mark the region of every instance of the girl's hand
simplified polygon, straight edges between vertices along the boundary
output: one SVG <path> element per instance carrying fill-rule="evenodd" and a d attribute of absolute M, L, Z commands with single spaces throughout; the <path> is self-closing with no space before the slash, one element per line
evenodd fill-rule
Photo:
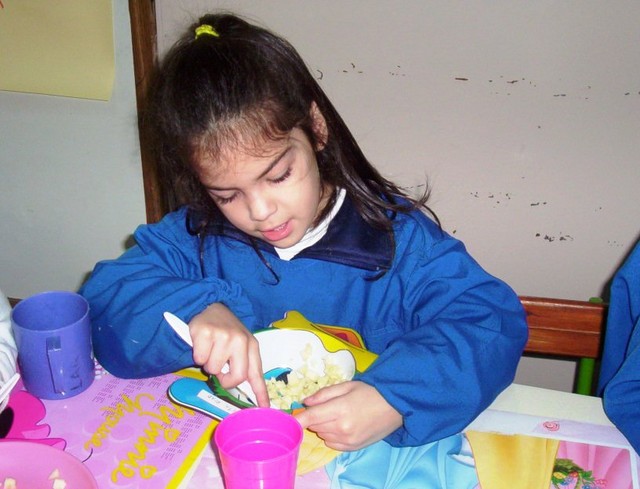
<path fill-rule="evenodd" d="M 196 364 L 202 366 L 205 372 L 216 376 L 222 386 L 227 389 L 235 387 L 245 380 L 249 382 L 260 407 L 269 407 L 269 400 L 266 385 L 264 380 L 258 343 L 254 336 L 226 306 L 220 303 L 213 303 L 199 314 L 193 317 L 189 324 L 190 334 L 193 341 L 193 357 Z M 228 363 L 229 367 L 228 372 L 222 373 L 223 366 Z"/>
<path fill-rule="evenodd" d="M 402 425 L 402 417 L 379 393 L 374 387 L 359 381 L 348 381 L 321 389 L 315 394 L 307 398 L 302 402 L 308 407 L 295 416 L 303 427 L 315 432 L 323 439 L 328 447 L 340 451 L 350 451 L 360 449 L 384 438 Z"/>

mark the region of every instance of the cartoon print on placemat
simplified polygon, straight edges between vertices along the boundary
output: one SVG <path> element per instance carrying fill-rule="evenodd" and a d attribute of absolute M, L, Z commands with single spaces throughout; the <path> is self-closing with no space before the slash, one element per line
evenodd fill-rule
<path fill-rule="evenodd" d="M 26 391 L 19 380 L 0 419 L 0 434 L 5 434 L 0 442 L 19 439 L 53 446 L 80 460 L 91 472 L 101 487 L 117 487 L 121 489 L 154 489 L 158 487 L 178 487 L 210 439 L 213 426 L 209 418 L 196 416 L 194 412 L 172 404 L 166 396 L 167 387 L 181 375 L 175 374 L 145 379 L 123 379 L 112 376 L 96 363 L 95 368 L 95 380 L 88 389 L 66 400 L 41 400 Z"/>
<path fill-rule="evenodd" d="M 562 440 L 559 445 L 552 475 L 552 489 L 629 489 L 633 488 L 631 461 L 631 455 L 629 449 Z"/>
<path fill-rule="evenodd" d="M 24 390 L 17 390 L 21 388 L 18 385 L 9 398 L 9 403 L 5 409 L 0 415 L 0 431 L 4 436 L 0 437 L 5 440 L 14 440 L 25 439 L 29 441 L 49 445 L 64 450 L 66 446 L 66 441 L 61 438 L 47 438 L 51 432 L 51 426 L 42 422 L 45 417 L 46 411 L 45 407 L 41 400 Z"/>
<path fill-rule="evenodd" d="M 560 489 L 567 489 L 571 488 L 580 489 L 604 489 L 607 484 L 606 479 L 594 479 L 592 471 L 586 471 L 581 467 L 575 464 L 572 460 L 568 459 L 556 458 L 551 480 L 553 488 Z"/>
<path fill-rule="evenodd" d="M 496 489 L 622 489 L 634 489 L 632 452 L 614 435 L 601 438 L 602 442 L 585 441 L 592 437 L 597 437 L 597 432 L 606 428 L 570 421 L 546 420 L 537 425 L 534 431 L 543 435 L 507 434 L 484 431 L 466 431 L 471 444 L 481 487 Z M 507 466 L 503 465 L 506 456 L 511 463 Z"/>
<path fill-rule="evenodd" d="M 613 487 L 621 489 L 629 489 L 633 487 L 632 470 L 632 454 L 626 447 L 613 446 L 618 444 L 625 445 L 625 439 L 610 438 L 612 446 L 561 439 L 559 443 L 551 479 L 551 489 L 609 489 Z M 603 431 L 609 428 L 585 424 L 567 420 L 545 420 L 534 431 L 542 433 L 548 433 L 554 436 L 570 435 L 573 439 L 587 439 L 596 435 L 596 431 Z"/>

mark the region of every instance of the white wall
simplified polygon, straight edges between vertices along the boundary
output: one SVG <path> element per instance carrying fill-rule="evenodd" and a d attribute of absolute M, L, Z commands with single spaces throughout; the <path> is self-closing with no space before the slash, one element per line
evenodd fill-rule
<path fill-rule="evenodd" d="M 640 3 L 634 0 L 594 1 L 525 1 L 325 0 L 321 2 L 238 0 L 157 0 L 159 46 L 162 51 L 197 13 L 219 6 L 248 14 L 289 38 L 309 63 L 372 161 L 391 177 L 410 187 L 429 177 L 434 188 L 433 206 L 448 230 L 458 236 L 488 270 L 510 283 L 519 294 L 584 299 L 601 293 L 611 275 L 640 234 L 640 176 Z M 97 260 L 118 256 L 136 225 L 146 220 L 135 115 L 135 95 L 127 1 L 113 0 L 117 66 L 113 97 L 108 103 L 0 91 L 0 286 L 8 295 L 21 297 L 50 288 L 76 289 Z M 527 361 L 519 373 L 519 381 L 564 389 L 570 388 L 573 364 Z"/>
<path fill-rule="evenodd" d="M 410 187 L 429 177 L 434 189 L 433 206 L 446 228 L 461 238 L 484 266 L 507 281 L 521 294 L 583 299 L 600 294 L 611 274 L 640 234 L 640 93 L 640 2 L 633 0 L 597 1 L 450 1 L 326 0 L 322 2 L 239 0 L 228 1 L 186 0 L 157 0 L 160 53 L 199 14 L 217 6 L 244 13 L 287 37 L 300 51 L 340 111 L 371 160 L 389 176 Z"/>
<path fill-rule="evenodd" d="M 388 176 L 407 186 L 416 186 L 428 175 L 434 190 L 432 204 L 447 230 L 458 236 L 486 269 L 510 283 L 519 294 L 581 299 L 602 295 L 612 274 L 640 234 L 640 3 L 635 0 L 593 1 L 521 1 L 327 0 L 321 2 L 240 0 L 226 1 L 188 0 L 157 0 L 159 48 L 162 54 L 182 30 L 200 14 L 219 6 L 248 16 L 287 37 L 302 54 L 353 131 L 368 156 Z M 573 376 L 573 363 L 525 359 L 517 381 L 569 390 Z"/>
<path fill-rule="evenodd" d="M 109 102 L 0 91 L 0 287 L 7 296 L 24 297 L 48 289 L 76 290 L 98 260 L 119 256 L 136 225 L 146 221 L 136 118 L 135 90 L 128 6 L 126 1 L 114 0 L 114 28 L 116 67 L 113 94 Z"/>

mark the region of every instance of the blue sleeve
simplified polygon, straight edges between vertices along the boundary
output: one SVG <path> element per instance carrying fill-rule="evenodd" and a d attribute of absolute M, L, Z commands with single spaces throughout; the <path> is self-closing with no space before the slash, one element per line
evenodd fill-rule
<path fill-rule="evenodd" d="M 375 386 L 383 396 L 403 417 L 404 425 L 385 440 L 395 446 L 414 446 L 441 439 L 461 431 L 511 383 L 528 336 L 524 311 L 516 294 L 505 284 L 487 273 L 468 255 L 462 243 L 452 238 L 443 238 L 425 246 L 422 255 L 418 258 L 404 289 L 405 334 L 390 344 L 360 379 Z"/>
<path fill-rule="evenodd" d="M 598 394 L 602 395 L 604 388 L 616 374 L 624 361 L 634 325 L 640 316 L 640 242 L 625 262 L 615 274 L 611 284 L 607 319 L 602 358 L 598 382 Z"/>
<path fill-rule="evenodd" d="M 639 243 L 614 277 L 611 288 L 609 308 L 599 383 L 599 392 L 603 397 L 604 410 L 610 419 L 626 437 L 638 453 L 640 453 L 640 245 Z"/>
<path fill-rule="evenodd" d="M 605 412 L 609 418 L 624 435 L 631 444 L 636 452 L 640 455 L 640 318 L 635 323 L 634 331 L 629 344 L 623 364 L 615 375 L 604 389 L 603 404 Z"/>
<path fill-rule="evenodd" d="M 163 318 L 163 312 L 170 311 L 187 322 L 213 302 L 221 302 L 228 306 L 248 328 L 253 328 L 254 320 L 252 306 L 238 285 L 223 281 L 215 277 L 203 278 L 200 270 L 198 237 L 190 235 L 186 230 L 185 211 L 179 211 L 165 217 L 160 223 L 138 227 L 134 236 L 137 244 L 117 259 L 99 262 L 80 292 L 90 303 L 93 347 L 96 358 L 109 372 L 119 377 L 140 378 L 165 374 L 193 365 L 192 349 L 177 336 Z"/>

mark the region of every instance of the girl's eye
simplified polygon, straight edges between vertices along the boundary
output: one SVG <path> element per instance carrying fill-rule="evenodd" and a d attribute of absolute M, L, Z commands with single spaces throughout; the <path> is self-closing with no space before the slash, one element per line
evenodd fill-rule
<path fill-rule="evenodd" d="M 212 195 L 212 196 L 214 200 L 217 204 L 222 205 L 228 204 L 235 200 L 237 193 L 235 193 L 228 197 L 224 197 L 215 195 Z"/>
<path fill-rule="evenodd" d="M 284 182 L 287 179 L 291 176 L 292 170 L 290 166 L 286 171 L 285 173 L 278 177 L 271 180 L 272 183 L 276 183 L 276 184 Z"/>

